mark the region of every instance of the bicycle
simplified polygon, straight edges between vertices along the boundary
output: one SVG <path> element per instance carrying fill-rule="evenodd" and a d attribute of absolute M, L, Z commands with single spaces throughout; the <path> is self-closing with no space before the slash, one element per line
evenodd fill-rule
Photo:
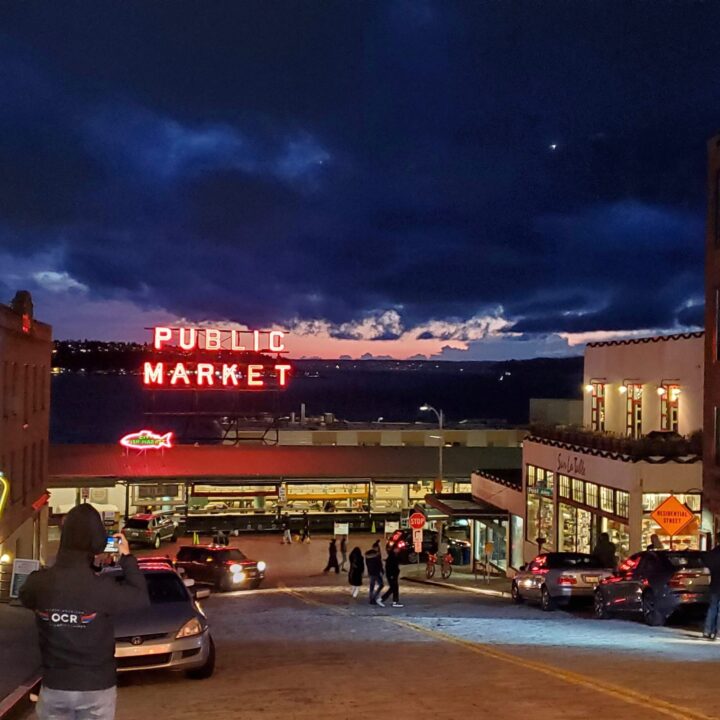
<path fill-rule="evenodd" d="M 447 552 L 442 558 L 440 571 L 442 579 L 447 579 L 451 576 L 453 559 L 451 553 Z M 438 558 L 436 553 L 428 553 L 428 557 L 426 567 L 426 577 L 430 579 L 435 576 L 436 567 L 438 563 Z"/>

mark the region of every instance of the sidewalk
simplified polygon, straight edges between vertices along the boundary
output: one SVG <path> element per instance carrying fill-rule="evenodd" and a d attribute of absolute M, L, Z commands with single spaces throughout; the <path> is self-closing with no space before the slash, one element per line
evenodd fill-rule
<path fill-rule="evenodd" d="M 12 703 L 12 696 L 21 687 L 34 681 L 39 677 L 40 657 L 33 613 L 23 608 L 0 602 L 0 666 L 3 670 L 0 674 L 0 719 Z"/>
<path fill-rule="evenodd" d="M 490 577 L 488 581 L 481 575 L 476 576 L 464 569 L 453 568 L 451 577 L 446 580 L 441 577 L 439 569 L 431 580 L 427 578 L 425 572 L 425 563 L 418 567 L 412 566 L 403 566 L 401 578 L 412 582 L 462 591 L 488 596 L 510 598 L 511 579 L 504 577 Z"/>

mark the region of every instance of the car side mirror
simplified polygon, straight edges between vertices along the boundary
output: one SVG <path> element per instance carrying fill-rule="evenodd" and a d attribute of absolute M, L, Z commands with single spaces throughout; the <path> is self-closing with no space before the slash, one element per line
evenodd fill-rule
<path fill-rule="evenodd" d="M 528 565 L 524 564 L 520 566 L 519 571 L 522 572 L 526 571 L 527 570 L 527 566 Z"/>
<path fill-rule="evenodd" d="M 195 580 L 192 578 L 184 578 L 183 581 L 184 585 L 188 588 L 192 588 L 195 584 Z"/>
<path fill-rule="evenodd" d="M 193 595 L 196 600 L 205 599 L 211 596 L 211 592 L 210 588 L 206 587 L 198 587 L 194 589 Z"/>

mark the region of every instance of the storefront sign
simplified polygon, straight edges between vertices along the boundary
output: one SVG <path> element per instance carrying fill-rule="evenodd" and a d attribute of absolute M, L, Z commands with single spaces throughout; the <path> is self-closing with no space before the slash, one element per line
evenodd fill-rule
<path fill-rule="evenodd" d="M 384 531 L 385 535 L 390 535 L 399 530 L 400 523 L 395 521 L 386 521 L 384 527 Z"/>
<path fill-rule="evenodd" d="M 349 533 L 349 523 L 345 522 L 346 523 L 334 522 L 334 536 L 347 536 Z"/>
<path fill-rule="evenodd" d="M 540 495 L 546 497 L 553 497 L 553 489 L 545 486 L 531 486 L 527 488 L 528 494 Z"/>
<path fill-rule="evenodd" d="M 7 502 L 10 490 L 10 486 L 9 481 L 0 470 L 0 518 L 2 515 Z"/>
<path fill-rule="evenodd" d="M 557 472 L 560 473 L 578 477 L 579 476 L 584 478 L 586 474 L 585 460 L 581 456 L 560 452 L 557 457 Z"/>
<path fill-rule="evenodd" d="M 157 361 L 146 361 L 143 366 L 143 381 L 146 386 L 174 388 L 214 389 L 231 388 L 253 390 L 262 389 L 268 385 L 286 388 L 292 366 L 281 361 L 269 362 L 252 361 L 248 363 L 227 361 L 227 355 L 242 353 L 252 353 L 256 356 L 267 353 L 279 355 L 285 351 L 284 332 L 280 331 L 239 330 L 216 328 L 182 328 L 154 327 L 153 332 L 153 346 L 156 351 L 166 352 L 177 351 L 184 359 L 173 362 Z M 211 359 L 216 354 L 223 362 L 217 362 Z M 197 357 L 185 359 L 191 352 Z"/>
<path fill-rule="evenodd" d="M 20 590 L 30 574 L 40 568 L 40 561 L 31 559 L 20 559 L 16 558 L 13 562 L 10 590 L 9 597 L 12 599 L 18 598 Z"/>
<path fill-rule="evenodd" d="M 695 517 L 694 513 L 691 511 L 674 496 L 671 495 L 652 512 L 651 516 L 654 521 L 660 526 L 663 531 L 672 537 L 684 529 Z"/>
<path fill-rule="evenodd" d="M 128 434 L 121 438 L 119 442 L 122 446 L 130 449 L 147 450 L 155 450 L 172 447 L 172 432 L 168 432 L 164 434 L 159 434 L 149 430 L 141 430 L 137 432 Z"/>

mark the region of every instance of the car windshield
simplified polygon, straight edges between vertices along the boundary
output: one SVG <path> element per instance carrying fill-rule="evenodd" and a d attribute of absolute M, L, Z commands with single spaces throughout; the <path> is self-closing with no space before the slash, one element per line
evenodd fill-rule
<path fill-rule="evenodd" d="M 550 569 L 601 569 L 603 566 L 601 562 L 593 556 L 581 554 L 549 554 L 546 566 Z"/>
<path fill-rule="evenodd" d="M 136 518 L 131 518 L 126 522 L 125 527 L 135 529 L 147 529 L 149 520 Z"/>
<path fill-rule="evenodd" d="M 698 552 L 694 553 L 667 553 L 666 558 L 676 570 L 689 569 L 700 569 L 705 567 L 702 557 L 702 554 Z"/>
<path fill-rule="evenodd" d="M 183 583 L 175 573 L 145 573 L 149 597 L 151 604 L 160 604 L 176 602 L 188 602 L 188 597 L 187 592 Z"/>
<path fill-rule="evenodd" d="M 242 561 L 247 559 L 245 555 L 241 551 L 237 549 L 222 550 L 220 554 L 220 559 L 223 561 Z"/>
<path fill-rule="evenodd" d="M 200 553 L 194 548 L 186 547 L 182 547 L 179 551 L 177 555 L 177 559 L 181 561 L 188 560 L 198 557 Z"/>

